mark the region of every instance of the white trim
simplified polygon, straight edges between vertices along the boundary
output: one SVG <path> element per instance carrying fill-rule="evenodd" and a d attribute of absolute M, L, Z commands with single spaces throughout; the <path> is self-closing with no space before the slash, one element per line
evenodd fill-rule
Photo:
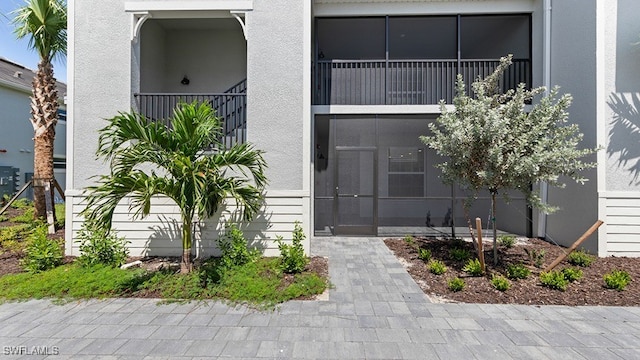
<path fill-rule="evenodd" d="M 0 79 L 0 85 L 1 85 L 7 88 L 18 91 L 30 94 L 32 94 L 32 87 L 25 86 L 20 84 L 9 82 L 3 79 Z"/>
<path fill-rule="evenodd" d="M 603 191 L 598 193 L 598 197 L 601 199 L 640 199 L 640 191 Z"/>
<path fill-rule="evenodd" d="M 544 0 L 543 11 L 543 65 L 542 69 L 543 73 L 543 85 L 546 89 L 546 94 L 548 94 L 551 84 L 551 53 L 552 13 L 552 0 Z M 547 216 L 549 215 L 542 211 L 538 211 L 538 223 L 536 237 L 546 237 L 547 223 Z M 548 183 L 544 182 L 539 183 L 540 193 L 540 198 L 542 203 L 548 203 Z"/>
<path fill-rule="evenodd" d="M 239 14 L 242 14 L 245 19 L 246 19 L 246 11 L 237 11 L 233 10 L 229 12 L 239 23 L 242 29 L 245 40 L 246 42 L 248 39 L 246 25 L 246 21 L 241 18 Z"/>
<path fill-rule="evenodd" d="M 392 15 L 455 15 L 460 13 L 471 14 L 486 14 L 487 12 L 498 13 L 534 12 L 534 1 L 513 1 L 493 0 L 466 2 L 456 1 L 415 1 L 392 2 L 394 3 L 376 2 L 364 3 L 360 1 L 337 3 L 316 3 L 314 6 L 314 16 L 318 17 L 333 16 L 369 16 Z"/>
<path fill-rule="evenodd" d="M 132 24 L 131 41 L 137 42 L 140 32 L 141 28 L 146 21 L 153 16 L 148 12 L 136 12 L 132 14 Z"/>
<path fill-rule="evenodd" d="M 312 5 L 310 1 L 305 1 L 303 5 L 303 42 L 302 46 L 303 52 L 302 70 L 303 74 L 302 119 L 302 140 L 303 145 L 302 152 L 302 178 L 303 192 L 308 195 L 308 198 L 303 200 L 303 229 L 306 234 L 312 235 L 312 231 L 313 227 L 311 190 L 312 186 L 312 172 L 313 166 L 312 159 L 313 149 L 311 104 L 312 92 L 312 84 L 311 80 L 312 76 L 310 63 L 312 63 L 312 47 L 313 42 L 312 37 Z M 310 254 L 310 248 L 306 248 L 305 253 Z"/>
<path fill-rule="evenodd" d="M 171 1 L 127 1 L 124 5 L 126 12 L 155 11 L 190 11 L 223 10 L 253 10 L 253 0 L 173 0 Z"/>
<path fill-rule="evenodd" d="M 265 198 L 301 198 L 310 197 L 310 194 L 308 190 L 272 190 L 264 192 Z M 64 191 L 69 196 L 75 196 L 79 197 L 83 196 L 83 191 L 85 190 L 79 189 L 75 189 L 69 188 Z"/>
<path fill-rule="evenodd" d="M 327 114 L 441 114 L 441 105 L 315 105 L 311 107 L 312 113 L 316 115 Z M 453 105 L 446 105 L 447 110 L 452 111 L 454 110 Z"/>
<path fill-rule="evenodd" d="M 606 83 L 606 14 L 607 8 L 604 1 L 597 1 L 596 4 L 596 141 L 599 146 L 606 146 L 606 124 L 607 120 L 606 109 L 606 91 L 605 87 Z M 606 192 L 606 168 L 607 156 L 605 150 L 599 150 L 596 155 L 597 159 L 597 178 L 598 204 L 598 217 L 601 219 L 607 219 L 607 199 L 614 198 L 640 198 L 640 192 Z M 605 223 L 598 230 L 598 256 L 606 256 L 609 254 L 608 247 L 608 230 Z M 617 1 L 607 4 L 610 6 L 617 7 Z"/>
<path fill-rule="evenodd" d="M 73 232 L 72 228 L 73 222 L 73 200 L 74 192 L 66 189 L 72 189 L 74 185 L 73 179 L 74 177 L 74 129 L 75 91 L 75 0 L 68 0 L 67 5 L 68 18 L 67 47 L 67 91 L 66 102 L 67 113 L 66 136 L 66 170 L 67 168 L 65 183 L 65 196 L 67 199 L 65 206 L 65 240 L 65 254 L 71 254 L 73 243 Z"/>

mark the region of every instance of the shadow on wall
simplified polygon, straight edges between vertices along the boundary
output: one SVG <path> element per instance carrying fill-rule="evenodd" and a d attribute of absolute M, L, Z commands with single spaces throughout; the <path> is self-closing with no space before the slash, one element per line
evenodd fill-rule
<path fill-rule="evenodd" d="M 624 95 L 615 93 L 610 96 L 608 103 L 614 114 L 609 133 L 609 139 L 607 149 L 607 154 L 611 157 L 617 155 L 617 165 L 630 173 L 632 179 L 629 185 L 640 185 L 640 96 L 637 92 L 631 96 L 631 103 Z"/>

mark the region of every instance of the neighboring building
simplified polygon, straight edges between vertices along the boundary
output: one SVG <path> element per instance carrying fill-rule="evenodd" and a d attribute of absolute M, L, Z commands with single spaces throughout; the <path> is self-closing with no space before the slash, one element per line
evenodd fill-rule
<path fill-rule="evenodd" d="M 35 75 L 34 71 L 11 61 L 0 57 L 0 125 L 2 129 L 0 133 L 0 196 L 13 194 L 32 178 L 34 166 L 34 144 L 33 139 L 34 131 L 30 121 L 32 86 L 32 81 Z M 59 119 L 56 129 L 56 134 L 54 146 L 54 173 L 56 179 L 64 190 L 66 179 L 66 110 L 63 100 L 66 93 L 66 84 L 58 81 L 57 86 L 60 102 Z M 30 188 L 22 195 L 29 198 L 33 198 L 33 193 Z"/>
<path fill-rule="evenodd" d="M 640 81 L 640 53 L 633 46 L 640 31 L 632 15 L 640 12 L 640 3 L 630 0 L 299 0 L 70 1 L 69 62 L 70 155 L 68 180 L 67 253 L 77 254 L 73 234 L 81 227 L 82 189 L 92 184 L 90 177 L 108 172 L 108 165 L 95 160 L 98 130 L 118 111 L 134 109 L 160 120 L 179 99 L 206 99 L 216 106 L 224 122 L 227 143 L 248 141 L 266 152 L 269 181 L 264 212 L 244 229 L 248 238 L 265 243 L 269 255 L 278 250 L 271 240 L 277 235 L 290 236 L 294 221 L 300 220 L 306 233 L 316 236 L 310 241 L 322 241 L 321 235 L 379 235 L 447 231 L 447 226 L 466 224 L 460 205 L 464 192 L 441 184 L 434 164 L 442 161 L 417 139 L 428 132 L 428 124 L 439 115 L 438 100 L 452 101 L 455 75 L 462 72 L 467 82 L 492 72 L 501 56 L 514 53 L 515 63 L 505 78 L 504 85 L 559 86 L 574 97 L 570 121 L 578 124 L 585 135 L 582 147 L 604 146 L 597 156 L 598 168 L 583 174 L 591 180 L 584 186 L 570 184 L 564 189 L 546 189 L 548 202 L 563 209 L 550 217 L 527 209 L 523 198 L 515 193 L 511 203 L 498 205 L 499 228 L 518 234 L 540 236 L 568 246 L 599 218 L 607 223 L 585 245 L 600 255 L 640 255 L 640 207 L 638 131 L 623 131 L 630 122 L 638 126 L 637 110 L 624 112 L 624 119 L 614 116 L 612 101 L 637 101 Z M 133 222 L 124 203 L 114 216 L 114 227 L 131 242 L 132 254 L 179 254 L 180 232 L 176 225 L 177 209 L 167 200 L 158 198 L 152 217 Z M 205 221 L 196 236 L 198 254 L 210 254 L 220 229 L 218 218 Z M 469 215 L 489 218 L 489 200 L 480 198 Z"/>

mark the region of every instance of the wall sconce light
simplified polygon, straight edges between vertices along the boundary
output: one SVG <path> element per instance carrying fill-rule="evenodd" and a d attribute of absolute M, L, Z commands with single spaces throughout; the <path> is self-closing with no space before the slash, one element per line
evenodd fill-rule
<path fill-rule="evenodd" d="M 190 83 L 190 81 L 186 75 L 185 75 L 181 81 L 181 84 L 184 85 L 189 85 Z"/>

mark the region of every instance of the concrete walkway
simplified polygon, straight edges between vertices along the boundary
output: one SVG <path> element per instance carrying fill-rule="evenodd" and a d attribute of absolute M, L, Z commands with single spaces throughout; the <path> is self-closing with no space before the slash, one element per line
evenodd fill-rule
<path fill-rule="evenodd" d="M 0 360 L 16 358 L 141 359 L 259 358 L 346 359 L 639 359 L 640 355 L 640 308 L 539 306 L 468 304 L 431 304 L 380 239 L 346 238 L 318 238 L 313 240 L 313 254 L 329 256 L 331 282 L 336 286 L 330 292 L 328 301 L 295 301 L 282 305 L 278 311 L 266 313 L 255 312 L 244 307 L 230 307 L 220 303 L 156 305 L 154 300 L 128 299 L 94 300 L 55 305 L 48 301 L 33 301 L 0 305 Z"/>

